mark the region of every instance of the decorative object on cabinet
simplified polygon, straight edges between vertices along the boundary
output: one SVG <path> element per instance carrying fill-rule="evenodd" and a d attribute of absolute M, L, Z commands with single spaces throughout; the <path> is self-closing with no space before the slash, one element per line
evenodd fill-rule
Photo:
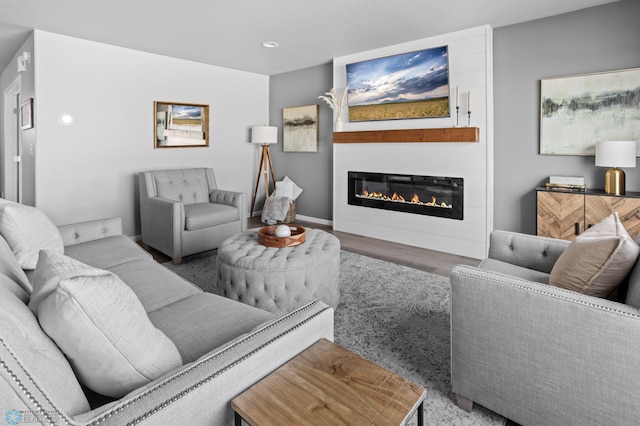
<path fill-rule="evenodd" d="M 257 194 L 261 175 L 264 174 L 265 198 L 269 196 L 269 171 L 275 188 L 275 180 L 271 158 L 269 148 L 270 144 L 274 144 L 277 143 L 277 127 L 263 125 L 252 127 L 251 136 L 251 142 L 254 144 L 260 144 L 262 149 L 261 157 L 257 174 L 256 183 L 250 210 L 250 214 L 253 214 Z"/>
<path fill-rule="evenodd" d="M 449 99 L 448 46 L 441 46 L 348 64 L 346 66 L 347 85 L 351 88 L 348 92 L 349 122 L 423 118 L 450 117 Z"/>
<path fill-rule="evenodd" d="M 607 194 L 620 195 L 625 195 L 625 172 L 618 167 L 632 168 L 636 168 L 636 159 L 637 143 L 634 141 L 600 141 L 596 143 L 595 161 L 595 165 L 599 167 L 612 167 L 606 171 L 605 178 L 605 191 Z"/>
<path fill-rule="evenodd" d="M 29 98 L 20 104 L 20 117 L 21 129 L 24 130 L 30 129 L 34 127 L 33 120 L 33 98 Z"/>
<path fill-rule="evenodd" d="M 283 108 L 283 152 L 318 152 L 318 104 L 304 106 Z"/>
<path fill-rule="evenodd" d="M 588 189 L 582 192 L 577 192 L 564 190 L 550 189 L 539 186 L 536 190 L 537 204 L 537 235 L 568 240 L 572 240 L 590 227 L 596 224 L 614 212 L 618 212 L 619 218 L 632 238 L 636 239 L 640 234 L 640 192 L 629 192 L 623 196 L 610 195 L 601 190 Z"/>
<path fill-rule="evenodd" d="M 550 189 L 559 189 L 577 191 L 586 191 L 586 186 L 584 182 L 584 177 L 578 176 L 550 176 L 548 181 L 545 186 Z"/>
<path fill-rule="evenodd" d="M 545 79 L 541 79 L 540 153 L 555 155 L 594 155 L 596 142 L 614 137 L 618 139 L 632 139 L 640 133 L 640 106 L 637 100 L 640 96 L 640 68 Z"/>
<path fill-rule="evenodd" d="M 334 112 L 335 118 L 334 132 L 338 132 L 342 131 L 343 125 L 342 118 L 343 110 L 347 103 L 346 98 L 348 91 L 348 87 L 338 89 L 332 88 L 329 92 L 325 92 L 325 96 L 321 95 L 318 98 L 326 102 Z"/>
<path fill-rule="evenodd" d="M 209 106 L 200 104 L 191 104 L 171 102 L 164 102 L 154 101 L 154 148 L 161 148 L 209 147 Z"/>

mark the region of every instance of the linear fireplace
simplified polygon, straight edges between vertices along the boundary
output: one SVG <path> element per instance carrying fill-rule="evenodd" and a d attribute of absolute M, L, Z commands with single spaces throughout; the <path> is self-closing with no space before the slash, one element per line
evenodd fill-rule
<path fill-rule="evenodd" d="M 348 171 L 348 204 L 352 205 L 426 215 L 463 220 L 463 178 L 377 173 Z"/>

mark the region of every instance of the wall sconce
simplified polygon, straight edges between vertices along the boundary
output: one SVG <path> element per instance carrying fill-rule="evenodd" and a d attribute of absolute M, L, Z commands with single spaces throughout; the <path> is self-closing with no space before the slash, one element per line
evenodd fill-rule
<path fill-rule="evenodd" d="M 17 70 L 18 72 L 22 72 L 26 71 L 26 65 L 31 62 L 31 57 L 30 52 L 26 51 L 24 51 L 21 55 L 17 57 Z"/>
<path fill-rule="evenodd" d="M 59 124 L 63 126 L 70 126 L 74 123 L 74 118 L 72 114 L 68 113 L 63 113 L 59 115 L 58 120 Z"/>
<path fill-rule="evenodd" d="M 601 141 L 596 143 L 595 160 L 595 165 L 599 167 L 612 167 L 605 173 L 605 193 L 616 195 L 625 195 L 625 172 L 618 167 L 632 168 L 636 167 L 636 141 Z"/>

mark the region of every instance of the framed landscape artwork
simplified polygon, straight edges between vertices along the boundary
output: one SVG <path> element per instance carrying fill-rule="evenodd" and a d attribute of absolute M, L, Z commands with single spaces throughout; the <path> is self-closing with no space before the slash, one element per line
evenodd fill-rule
<path fill-rule="evenodd" d="M 154 148 L 161 148 L 192 147 L 205 147 L 209 146 L 209 105 L 162 102 L 154 101 Z"/>
<path fill-rule="evenodd" d="M 283 152 L 318 152 L 318 104 L 295 107 L 283 108 Z"/>
<path fill-rule="evenodd" d="M 359 62 L 346 65 L 348 93 L 349 122 L 364 121 L 445 117 L 450 116 L 449 98 L 448 53 L 447 45 Z"/>
<path fill-rule="evenodd" d="M 610 140 L 636 140 L 640 134 L 640 68 L 546 79 L 541 80 L 540 137 L 540 153 L 552 155 L 595 155 L 595 142 Z"/>

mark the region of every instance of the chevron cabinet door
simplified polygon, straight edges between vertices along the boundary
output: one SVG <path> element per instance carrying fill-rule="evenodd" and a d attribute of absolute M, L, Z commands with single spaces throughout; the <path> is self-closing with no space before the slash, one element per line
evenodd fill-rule
<path fill-rule="evenodd" d="M 622 223 L 632 238 L 635 239 L 640 235 L 640 198 L 620 196 L 585 195 L 585 223 L 587 228 L 594 225 L 614 212 L 618 212 L 619 217 Z"/>
<path fill-rule="evenodd" d="M 572 240 L 585 230 L 585 197 L 584 193 L 574 193 L 543 191 L 537 191 L 537 235 L 568 240 Z"/>

